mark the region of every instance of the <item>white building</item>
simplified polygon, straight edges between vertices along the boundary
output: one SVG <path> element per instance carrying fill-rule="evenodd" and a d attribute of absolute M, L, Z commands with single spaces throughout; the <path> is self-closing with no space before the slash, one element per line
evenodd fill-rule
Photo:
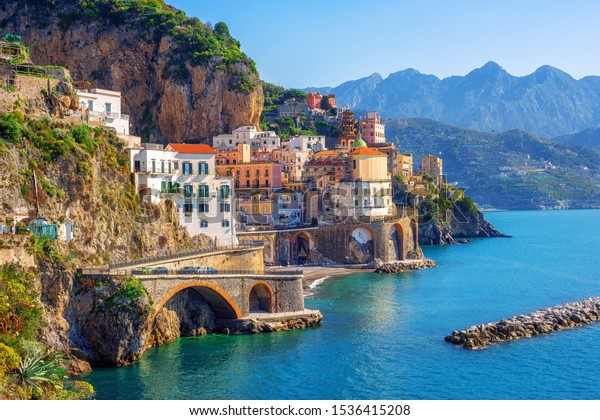
<path fill-rule="evenodd" d="M 217 149 L 236 149 L 238 144 L 248 144 L 252 149 L 256 149 L 272 151 L 272 150 L 280 147 L 280 139 L 274 131 L 257 131 L 256 127 L 252 126 L 241 126 L 236 129 L 230 134 L 223 134 L 213 137 L 213 147 Z"/>
<path fill-rule="evenodd" d="M 91 89 L 87 90 L 78 90 L 77 94 L 79 98 L 80 106 L 84 116 L 84 122 L 88 122 L 91 120 L 96 120 L 103 121 L 107 126 L 115 128 L 118 134 L 129 135 L 129 115 L 121 114 L 121 93 L 119 92 L 101 89 Z M 74 115 L 81 115 L 81 113 L 75 113 Z"/>
<path fill-rule="evenodd" d="M 216 177 L 215 152 L 208 144 L 169 144 L 163 149 L 162 145 L 146 144 L 141 147 L 130 149 L 130 161 L 131 169 L 135 176 L 136 187 L 140 190 L 149 189 L 152 202 L 158 202 L 168 198 L 174 202 L 180 219 L 180 225 L 186 228 L 191 235 L 204 234 L 215 239 L 219 245 L 231 245 L 236 243 L 233 209 L 233 179 Z"/>
<path fill-rule="evenodd" d="M 325 146 L 325 136 L 319 135 L 299 135 L 291 138 L 289 142 L 289 150 L 297 149 L 302 151 L 306 151 L 317 152 L 323 150 L 327 150 Z"/>

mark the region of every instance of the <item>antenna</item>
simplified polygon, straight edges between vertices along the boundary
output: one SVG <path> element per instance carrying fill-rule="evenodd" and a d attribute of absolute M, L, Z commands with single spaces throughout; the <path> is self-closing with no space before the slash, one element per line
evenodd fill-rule
<path fill-rule="evenodd" d="M 37 180 L 35 170 L 33 171 L 34 185 L 36 200 L 36 218 L 39 217 L 39 200 L 38 193 Z"/>

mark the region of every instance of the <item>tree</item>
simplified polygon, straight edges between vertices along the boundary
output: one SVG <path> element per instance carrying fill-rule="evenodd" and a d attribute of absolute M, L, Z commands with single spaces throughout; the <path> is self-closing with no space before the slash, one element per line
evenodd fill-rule
<path fill-rule="evenodd" d="M 324 96 L 321 101 L 320 104 L 320 108 L 326 112 L 332 109 L 333 108 L 329 102 L 328 97 L 329 96 Z"/>

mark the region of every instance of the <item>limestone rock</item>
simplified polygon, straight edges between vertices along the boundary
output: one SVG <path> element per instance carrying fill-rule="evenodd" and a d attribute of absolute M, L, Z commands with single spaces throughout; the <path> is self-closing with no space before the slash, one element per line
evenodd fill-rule
<path fill-rule="evenodd" d="M 30 48 L 32 61 L 44 65 L 60 65 L 69 68 L 78 80 L 85 80 L 100 88 L 122 91 L 123 112 L 131 116 L 132 133 L 146 133 L 153 142 L 188 142 L 199 141 L 244 125 L 258 125 L 263 103 L 263 94 L 258 75 L 245 65 L 238 62 L 230 72 L 223 71 L 222 59 L 216 58 L 201 66 L 192 65 L 191 61 L 182 59 L 175 72 L 173 61 L 176 44 L 172 37 L 150 27 L 137 27 L 123 22 L 107 25 L 100 21 L 74 21 L 67 30 L 61 26 L 61 20 L 57 13 L 40 12 L 36 2 L 9 2 L 0 11 L 0 20 L 4 22 L 3 32 L 27 35 L 27 43 Z M 243 80 L 252 80 L 257 87 L 247 93 L 234 88 Z M 44 14 L 43 20 L 32 18 Z M 54 10 L 60 9 L 61 5 L 57 4 Z"/>

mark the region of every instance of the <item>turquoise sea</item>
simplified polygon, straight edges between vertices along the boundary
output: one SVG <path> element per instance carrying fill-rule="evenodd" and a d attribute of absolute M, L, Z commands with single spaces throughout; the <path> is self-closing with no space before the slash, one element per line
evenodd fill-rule
<path fill-rule="evenodd" d="M 324 320 L 321 326 L 307 330 L 257 335 L 186 338 L 148 351 L 138 363 L 127 367 L 98 369 L 83 378 L 94 384 L 98 399 L 600 399 L 600 323 L 548 335 L 492 346 L 484 350 L 470 351 L 444 342 L 443 338 L 454 330 L 600 294 L 600 210 L 558 211 L 488 212 L 485 216 L 500 230 L 514 238 L 479 239 L 463 245 L 424 247 L 425 255 L 437 261 L 438 268 L 396 275 L 358 274 L 322 282 L 307 299 L 305 306 L 323 311 Z"/>

